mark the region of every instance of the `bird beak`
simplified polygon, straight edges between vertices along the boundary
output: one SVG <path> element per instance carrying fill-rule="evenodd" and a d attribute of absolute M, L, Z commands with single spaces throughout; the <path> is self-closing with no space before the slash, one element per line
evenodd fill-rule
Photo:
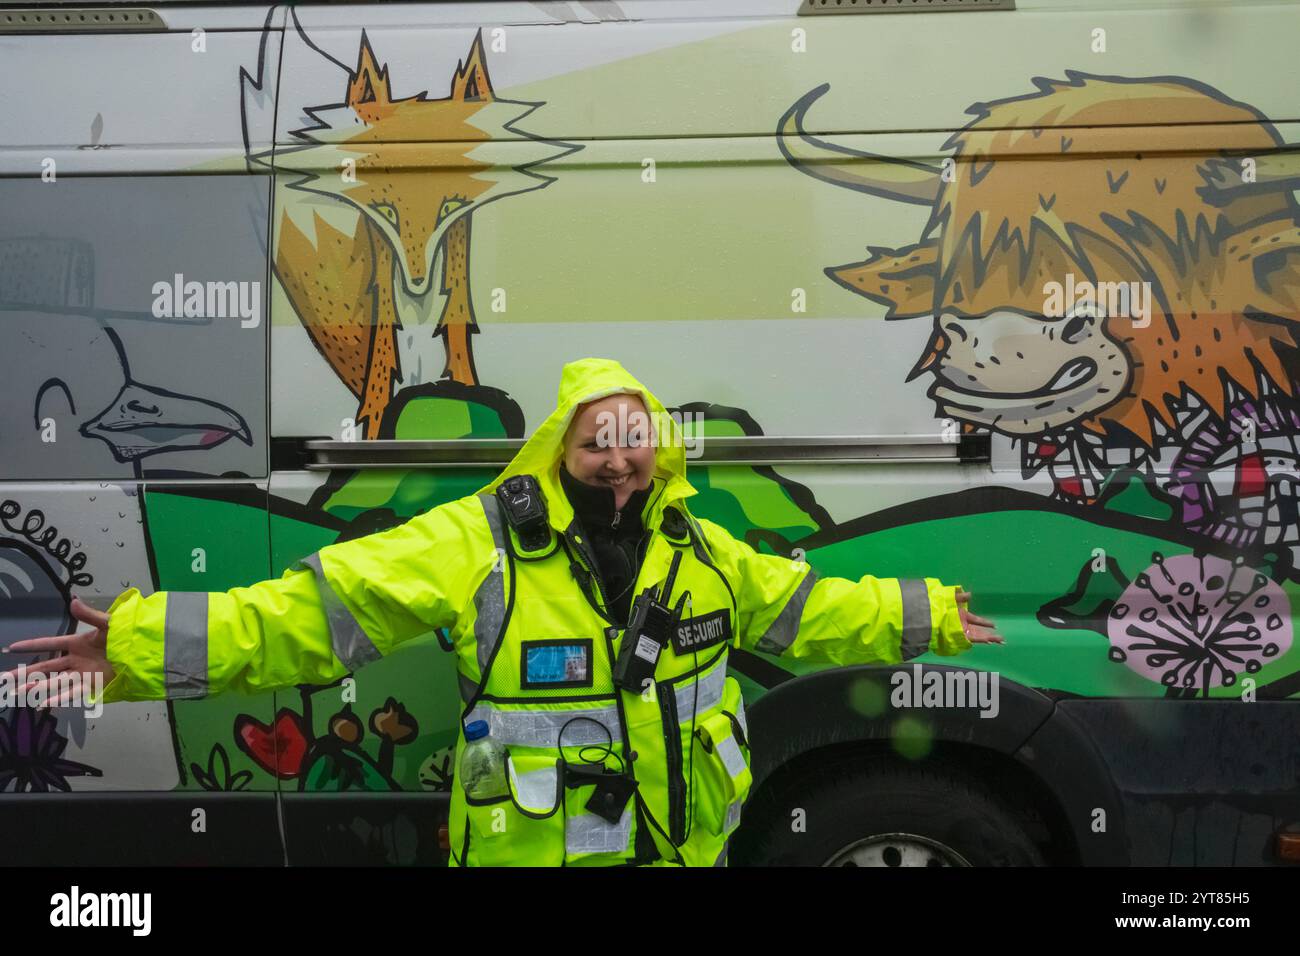
<path fill-rule="evenodd" d="M 247 423 L 236 411 L 219 403 L 128 382 L 102 412 L 80 426 L 81 435 L 103 439 L 110 447 L 119 461 L 129 461 L 168 451 L 211 448 L 234 436 L 251 446 L 252 440 Z"/>

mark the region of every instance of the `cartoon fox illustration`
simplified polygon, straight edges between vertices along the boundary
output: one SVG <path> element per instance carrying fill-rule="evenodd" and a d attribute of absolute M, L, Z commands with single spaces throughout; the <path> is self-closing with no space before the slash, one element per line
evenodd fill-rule
<path fill-rule="evenodd" d="M 302 108 L 301 114 L 315 123 L 291 132 L 303 144 L 248 156 L 251 164 L 300 175 L 276 195 L 280 205 L 273 255 L 273 270 L 314 344 L 360 403 L 355 421 L 367 439 L 379 436 L 391 397 L 402 387 L 444 378 L 471 385 L 478 381 L 469 337 L 478 332 L 470 289 L 471 215 L 485 203 L 545 187 L 554 179 L 528 170 L 531 166 L 569 154 L 581 147 L 534 137 L 514 126 L 542 104 L 503 99 L 493 92 L 480 31 L 452 75 L 448 96 L 431 100 L 425 91 L 395 100 L 387 65 L 379 65 L 364 29 L 361 34 L 357 66 L 351 70 L 313 45 L 292 10 L 293 30 L 286 30 L 285 45 L 296 42 L 339 68 L 344 92 L 343 102 Z M 246 72 L 243 77 L 246 140 L 251 117 L 269 108 L 270 99 Z M 436 327 L 427 328 L 440 305 Z"/>

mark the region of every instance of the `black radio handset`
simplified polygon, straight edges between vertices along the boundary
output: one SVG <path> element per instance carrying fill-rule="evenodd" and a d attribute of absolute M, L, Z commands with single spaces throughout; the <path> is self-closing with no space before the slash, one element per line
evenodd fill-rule
<path fill-rule="evenodd" d="M 670 639 L 677 616 L 668 604 L 681 560 L 681 551 L 675 551 L 671 567 L 658 596 L 651 585 L 634 601 L 630 621 L 624 633 L 618 657 L 613 669 L 613 681 L 617 687 L 630 692 L 641 693 L 653 678 L 660 654 Z"/>

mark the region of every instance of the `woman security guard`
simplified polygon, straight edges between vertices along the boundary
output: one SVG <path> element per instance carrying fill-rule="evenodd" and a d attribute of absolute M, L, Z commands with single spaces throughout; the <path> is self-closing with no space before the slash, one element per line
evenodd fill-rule
<path fill-rule="evenodd" d="M 99 671 L 108 679 L 103 701 L 202 697 L 232 689 L 253 693 L 303 683 L 328 684 L 436 627 L 448 630 L 457 655 L 463 710 L 456 765 L 466 746 L 464 729 L 481 720 L 506 751 L 501 792 L 474 797 L 454 786 L 449 825 L 454 865 L 711 865 L 721 863 L 751 783 L 744 711 L 738 683 L 725 672 L 731 646 L 832 663 L 897 663 L 928 651 L 951 656 L 977 643 L 1001 643 L 990 622 L 965 611 L 966 593 L 930 580 L 820 578 L 809 565 L 756 552 L 715 524 L 690 514 L 682 440 L 659 400 L 615 361 L 584 359 L 564 366 L 557 406 L 498 477 L 476 494 L 439 506 L 385 532 L 324 547 L 274 579 L 224 592 L 122 592 L 105 614 L 74 600 L 73 613 L 96 631 L 14 643 L 12 651 L 63 650 L 65 655 L 27 669 Z M 658 425 L 658 433 L 609 435 L 611 422 Z"/>

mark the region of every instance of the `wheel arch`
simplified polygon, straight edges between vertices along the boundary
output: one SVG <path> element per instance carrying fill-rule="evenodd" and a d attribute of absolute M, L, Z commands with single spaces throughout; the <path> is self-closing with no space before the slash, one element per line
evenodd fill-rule
<path fill-rule="evenodd" d="M 828 763 L 886 758 L 903 765 L 929 763 L 952 768 L 981 784 L 1020 815 L 1052 864 L 1125 865 L 1128 861 L 1120 798 L 1105 761 L 1080 727 L 1043 692 L 1000 678 L 997 716 L 983 718 L 976 707 L 894 707 L 889 700 L 898 671 L 915 672 L 916 664 L 884 667 L 841 667 L 782 680 L 748 708 L 754 783 L 749 805 L 760 809 L 763 796 L 796 785 L 799 778 Z M 1106 832 L 1092 832 L 1092 811 L 1099 806 L 1108 809 Z M 970 668 L 925 664 L 923 670 L 970 672 Z M 747 672 L 743 658 L 735 669 Z"/>

